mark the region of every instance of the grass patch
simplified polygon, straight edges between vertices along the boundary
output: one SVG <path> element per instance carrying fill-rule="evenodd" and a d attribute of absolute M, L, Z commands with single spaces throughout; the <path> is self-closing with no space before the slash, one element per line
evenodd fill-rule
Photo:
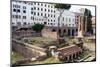
<path fill-rule="evenodd" d="M 88 50 L 86 51 L 84 51 L 81 55 L 80 53 L 80 57 L 81 59 L 87 56 L 93 52 Z"/>
<path fill-rule="evenodd" d="M 36 61 L 29 63 L 32 64 L 46 64 L 59 63 L 63 63 L 57 59 L 53 58 L 55 57 L 50 57 L 42 61 Z"/>
<path fill-rule="evenodd" d="M 17 52 L 13 51 L 13 52 L 12 56 L 11 54 L 12 64 L 17 63 L 15 62 L 21 59 L 24 58 L 22 55 Z"/>
<path fill-rule="evenodd" d="M 39 47 L 46 47 L 54 45 L 57 45 L 57 41 L 54 39 L 41 37 L 36 37 L 29 39 L 31 40 L 31 44 Z"/>

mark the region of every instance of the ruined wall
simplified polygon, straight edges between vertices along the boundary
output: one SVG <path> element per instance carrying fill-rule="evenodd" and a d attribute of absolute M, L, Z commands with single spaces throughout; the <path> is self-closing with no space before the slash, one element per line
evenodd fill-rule
<path fill-rule="evenodd" d="M 50 38 L 57 39 L 57 32 L 52 32 L 52 31 L 48 29 L 44 29 L 43 31 L 42 29 L 42 37 Z"/>
<path fill-rule="evenodd" d="M 23 43 L 21 42 L 16 40 L 12 40 L 12 50 L 14 50 L 18 52 L 23 55 L 23 56 L 27 58 L 31 58 L 39 56 L 43 58 L 42 59 L 46 57 L 46 53 L 44 49 L 37 47 L 29 45 L 31 44 Z"/>

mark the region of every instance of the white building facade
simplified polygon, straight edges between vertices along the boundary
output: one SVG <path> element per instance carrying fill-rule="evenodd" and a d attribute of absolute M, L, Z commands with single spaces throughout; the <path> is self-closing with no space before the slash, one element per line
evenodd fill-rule
<path fill-rule="evenodd" d="M 54 4 L 45 3 L 33 2 L 19 1 L 12 1 L 12 26 L 31 26 L 37 23 L 46 25 L 47 26 L 58 26 L 58 19 L 59 13 L 55 7 L 54 8 Z M 76 27 L 75 20 L 75 15 L 74 13 L 67 10 L 64 10 L 64 11 L 60 20 L 60 26 L 75 27 Z"/>

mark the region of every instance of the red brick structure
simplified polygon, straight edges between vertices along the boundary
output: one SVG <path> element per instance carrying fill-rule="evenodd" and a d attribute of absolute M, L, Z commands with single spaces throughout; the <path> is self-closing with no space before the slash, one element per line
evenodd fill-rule
<path fill-rule="evenodd" d="M 96 24 L 96 19 L 94 15 L 91 20 L 92 20 L 92 27 L 93 33 L 95 36 L 95 32 Z"/>
<path fill-rule="evenodd" d="M 81 52 L 82 54 L 82 49 L 79 47 L 75 45 L 71 45 L 73 46 L 70 46 L 63 48 L 58 49 L 58 52 L 59 50 L 62 55 L 63 55 L 63 59 L 67 61 L 73 60 L 74 59 L 78 57 Z"/>
<path fill-rule="evenodd" d="M 19 28 L 12 32 L 12 37 L 17 38 L 26 37 L 30 37 L 34 35 L 35 34 L 35 30 L 34 32 L 33 29 L 29 27 L 30 28 L 24 27 L 20 28 Z"/>
<path fill-rule="evenodd" d="M 55 27 L 51 26 L 53 27 L 45 27 L 42 31 L 42 36 L 44 37 L 48 37 L 57 39 L 57 32 L 59 32 L 59 36 L 61 37 L 66 36 L 71 36 L 68 34 L 71 34 L 72 30 L 77 28 L 62 27 L 61 28 L 60 26 L 58 31 L 58 27 Z M 74 30 L 73 34 L 75 32 Z"/>
<path fill-rule="evenodd" d="M 49 28 L 44 28 L 41 33 L 42 33 L 42 37 L 50 38 L 57 39 L 57 31 L 55 30 L 53 31 Z"/>

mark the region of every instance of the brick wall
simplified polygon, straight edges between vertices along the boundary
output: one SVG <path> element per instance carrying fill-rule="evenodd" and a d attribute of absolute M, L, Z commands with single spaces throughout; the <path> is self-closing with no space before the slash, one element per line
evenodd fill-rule
<path fill-rule="evenodd" d="M 42 32 L 42 36 L 48 38 L 58 39 L 57 38 L 57 32 L 52 32 L 51 30 L 47 29 L 43 29 Z"/>

